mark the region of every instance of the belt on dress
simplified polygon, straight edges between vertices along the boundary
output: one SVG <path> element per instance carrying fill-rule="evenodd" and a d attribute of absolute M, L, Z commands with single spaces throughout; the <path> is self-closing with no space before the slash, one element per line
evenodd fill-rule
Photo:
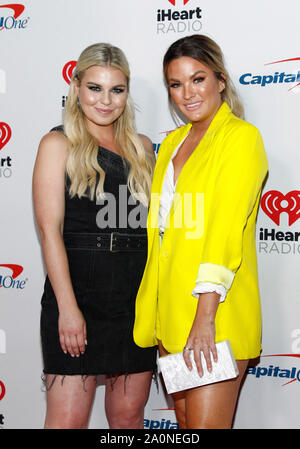
<path fill-rule="evenodd" d="M 145 251 L 147 248 L 147 234 L 128 234 L 116 232 L 110 233 L 67 233 L 63 235 L 65 247 L 69 249 L 91 249 L 103 251 L 109 251 L 113 253 L 117 252 L 140 251 Z"/>

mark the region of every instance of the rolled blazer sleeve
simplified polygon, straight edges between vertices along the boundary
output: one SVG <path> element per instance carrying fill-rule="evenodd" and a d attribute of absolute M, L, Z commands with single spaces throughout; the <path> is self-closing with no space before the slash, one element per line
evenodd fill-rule
<path fill-rule="evenodd" d="M 221 284 L 228 291 L 231 286 L 242 259 L 243 247 L 243 234 L 247 221 L 253 210 L 261 190 L 263 181 L 267 172 L 267 160 L 261 135 L 257 129 L 252 125 L 245 123 L 243 127 L 231 130 L 225 137 L 220 153 L 220 160 L 216 173 L 214 190 L 209 197 L 208 205 L 205 209 L 205 218 L 206 226 L 202 256 L 196 281 L 199 286 L 203 283 Z"/>

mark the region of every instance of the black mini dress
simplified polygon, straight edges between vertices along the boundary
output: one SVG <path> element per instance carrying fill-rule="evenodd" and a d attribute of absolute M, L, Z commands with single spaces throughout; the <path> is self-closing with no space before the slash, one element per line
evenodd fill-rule
<path fill-rule="evenodd" d="M 47 275 L 41 303 L 41 338 L 44 367 L 44 374 L 79 375 L 96 375 L 100 374 L 113 375 L 136 373 L 150 370 L 155 372 L 157 347 L 141 348 L 133 342 L 133 330 L 135 311 L 135 300 L 147 258 L 146 219 L 147 212 L 139 202 L 134 202 L 127 187 L 128 167 L 120 155 L 99 146 L 98 160 L 106 175 L 104 185 L 105 201 L 92 201 L 87 197 L 80 198 L 76 197 L 70 198 L 68 191 L 68 182 L 66 182 L 65 203 L 64 238 L 68 258 L 71 279 L 77 303 L 86 321 L 87 329 L 87 344 L 85 353 L 76 358 L 64 353 L 60 346 L 58 330 L 58 308 L 56 298 Z"/>

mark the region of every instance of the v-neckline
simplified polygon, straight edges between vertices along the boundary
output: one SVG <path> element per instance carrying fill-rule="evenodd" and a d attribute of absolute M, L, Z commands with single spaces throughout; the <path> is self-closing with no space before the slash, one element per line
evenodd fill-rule
<path fill-rule="evenodd" d="M 175 150 L 174 151 L 172 155 L 170 163 L 172 164 L 172 179 L 173 189 L 175 190 L 181 172 L 183 168 L 189 159 L 193 152 L 191 154 L 187 159 L 181 168 L 181 169 L 177 177 L 176 182 L 174 177 L 175 175 L 175 170 L 174 163 L 173 161 L 176 156 L 184 143 L 189 135 L 190 131 L 190 129 L 187 134 L 179 144 Z"/>

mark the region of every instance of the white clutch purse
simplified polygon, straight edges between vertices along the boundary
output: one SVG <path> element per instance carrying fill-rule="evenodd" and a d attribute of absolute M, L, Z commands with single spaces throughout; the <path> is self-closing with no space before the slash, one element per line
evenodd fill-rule
<path fill-rule="evenodd" d="M 183 358 L 183 353 L 172 354 L 158 358 L 158 363 L 161 370 L 164 381 L 168 394 L 208 384 L 222 381 L 234 378 L 238 376 L 238 369 L 234 358 L 229 339 L 216 344 L 218 359 L 217 363 L 215 363 L 211 354 L 212 366 L 212 371 L 210 374 L 207 369 L 205 359 L 201 351 L 201 357 L 204 374 L 201 378 L 197 370 L 192 349 L 190 352 L 190 356 L 193 368 L 192 371 L 188 369 Z"/>

